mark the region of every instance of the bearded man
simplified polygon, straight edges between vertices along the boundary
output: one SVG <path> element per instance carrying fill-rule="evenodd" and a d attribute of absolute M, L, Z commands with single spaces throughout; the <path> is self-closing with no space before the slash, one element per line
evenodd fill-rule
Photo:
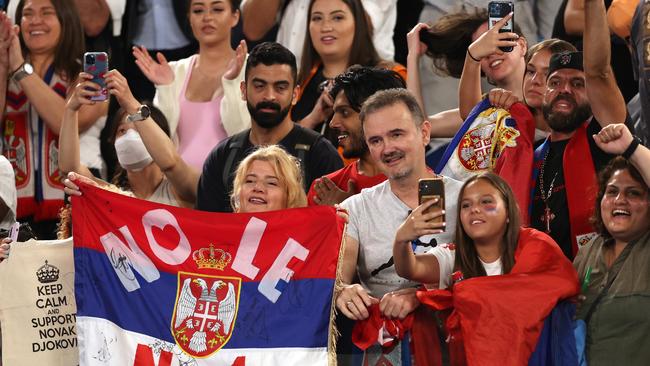
<path fill-rule="evenodd" d="M 260 146 L 278 144 L 300 161 L 306 192 L 313 180 L 341 168 L 343 164 L 336 150 L 329 141 L 314 131 L 303 128 L 292 121 L 289 116 L 289 110 L 294 103 L 300 86 L 296 86 L 297 69 L 295 56 L 283 46 L 274 42 L 266 42 L 255 47 L 250 51 L 245 70 L 245 78 L 241 85 L 242 97 L 246 102 L 251 116 L 251 128 L 222 141 L 210 154 L 204 163 L 203 170 L 199 183 L 196 208 L 200 210 L 216 212 L 232 212 L 229 195 L 232 190 L 234 176 L 238 163 Z"/>

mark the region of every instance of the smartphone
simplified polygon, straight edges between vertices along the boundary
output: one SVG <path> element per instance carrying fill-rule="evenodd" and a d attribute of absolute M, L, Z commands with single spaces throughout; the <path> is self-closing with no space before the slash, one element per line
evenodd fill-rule
<path fill-rule="evenodd" d="M 513 15 L 511 18 L 499 31 L 499 33 L 512 32 L 514 31 L 514 6 L 513 2 L 509 1 L 491 1 L 488 5 L 488 23 L 490 29 L 499 21 L 505 17 L 513 11 Z M 505 52 L 511 52 L 513 49 L 513 45 L 508 47 L 500 47 L 501 50 Z M 507 40 L 513 40 L 512 38 Z"/>
<path fill-rule="evenodd" d="M 434 39 L 433 35 L 429 32 L 429 30 L 430 29 L 422 28 L 419 33 L 419 37 L 420 41 L 426 45 L 427 49 L 432 49 L 434 44 Z"/>
<path fill-rule="evenodd" d="M 438 202 L 432 205 L 427 211 L 438 209 L 442 211 L 445 207 L 445 194 L 443 180 L 442 177 L 419 179 L 418 190 L 419 205 L 425 202 L 433 199 L 438 198 Z M 432 220 L 435 223 L 440 223 L 445 222 L 445 216 L 443 215 Z"/>
<path fill-rule="evenodd" d="M 11 226 L 9 236 L 11 239 L 12 243 L 13 243 L 17 242 L 19 233 L 20 223 L 18 222 L 16 222 Z"/>
<path fill-rule="evenodd" d="M 100 95 L 91 97 L 91 100 L 96 101 L 106 101 L 108 98 L 108 93 L 105 81 L 104 76 L 108 71 L 108 55 L 104 52 L 86 52 L 84 55 L 84 72 L 92 75 L 93 77 L 91 81 L 101 86 Z"/>

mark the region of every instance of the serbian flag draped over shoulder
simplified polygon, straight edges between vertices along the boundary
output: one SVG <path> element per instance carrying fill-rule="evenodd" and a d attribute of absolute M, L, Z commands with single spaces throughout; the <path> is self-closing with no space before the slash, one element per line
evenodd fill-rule
<path fill-rule="evenodd" d="M 86 365 L 285 365 L 327 365 L 331 339 L 332 300 L 344 224 L 331 207 L 318 207 L 254 214 L 227 214 L 203 212 L 157 204 L 124 196 L 86 185 L 81 185 L 82 196 L 72 199 L 75 269 L 75 293 L 77 300 L 77 324 L 81 364 Z"/>

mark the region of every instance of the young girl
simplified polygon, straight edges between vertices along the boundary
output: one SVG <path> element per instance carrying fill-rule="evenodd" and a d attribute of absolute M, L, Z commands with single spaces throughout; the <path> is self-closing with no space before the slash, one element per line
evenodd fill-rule
<path fill-rule="evenodd" d="M 424 283 L 439 285 L 439 288 L 447 288 L 452 284 L 451 279 L 452 272 L 459 270 L 465 279 L 473 277 L 509 273 L 514 264 L 514 255 L 521 231 L 531 231 L 520 228 L 519 213 L 512 191 L 505 181 L 490 172 L 471 177 L 463 186 L 458 198 L 459 215 L 456 226 L 455 243 L 436 247 L 426 254 L 415 256 L 410 242 L 424 235 L 433 234 L 437 231 L 430 228 L 433 215 L 424 211 L 435 202 L 429 201 L 416 208 L 397 231 L 393 252 L 397 272 L 400 276 Z"/>
<path fill-rule="evenodd" d="M 424 213 L 433 203 L 429 201 L 416 208 L 397 231 L 393 252 L 396 271 L 403 277 L 446 290 L 418 291 L 419 302 L 439 310 L 452 309 L 445 326 L 450 338 L 449 346 L 452 359 L 466 358 L 467 364 L 485 364 L 516 365 L 527 364 L 537 344 L 545 319 L 560 300 L 576 295 L 578 291 L 577 274 L 554 241 L 547 235 L 536 230 L 520 227 L 519 212 L 512 190 L 503 179 L 492 173 L 481 173 L 468 179 L 460 191 L 458 199 L 458 215 L 454 244 L 440 245 L 423 255 L 414 255 L 410 241 L 436 232 L 431 221 L 438 214 Z"/>

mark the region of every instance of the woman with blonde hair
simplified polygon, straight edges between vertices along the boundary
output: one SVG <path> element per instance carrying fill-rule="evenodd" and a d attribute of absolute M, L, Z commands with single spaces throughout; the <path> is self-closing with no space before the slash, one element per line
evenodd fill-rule
<path fill-rule="evenodd" d="M 249 212 L 260 212 L 307 206 L 306 195 L 304 191 L 299 161 L 276 144 L 260 148 L 242 160 L 236 171 L 231 198 L 231 203 L 234 212 L 240 213 Z"/>

